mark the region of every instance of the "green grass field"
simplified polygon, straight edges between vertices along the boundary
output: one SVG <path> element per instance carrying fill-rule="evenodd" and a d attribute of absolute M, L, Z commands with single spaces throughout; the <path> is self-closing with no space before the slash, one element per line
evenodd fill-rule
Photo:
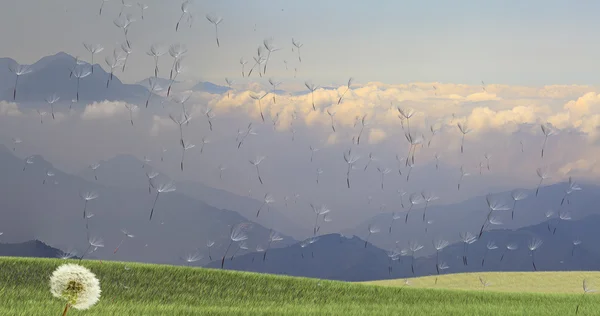
<path fill-rule="evenodd" d="M 505 292 L 556 293 L 583 293 L 582 283 L 585 278 L 593 288 L 594 285 L 600 285 L 600 272 L 578 271 L 573 272 L 495 272 L 473 273 L 461 273 L 457 274 L 441 275 L 435 284 L 436 276 L 429 276 L 409 279 L 412 288 L 438 288 L 460 290 L 484 290 L 479 278 L 480 277 L 491 284 L 484 291 Z M 404 285 L 404 280 L 384 280 L 380 281 L 363 282 L 369 284 L 398 287 Z"/>
<path fill-rule="evenodd" d="M 478 290 L 466 291 L 404 287 L 393 287 L 298 278 L 196 268 L 126 263 L 111 262 L 83 261 L 82 264 L 92 270 L 100 280 L 103 293 L 99 303 L 87 311 L 70 310 L 69 315 L 310 315 L 567 315 L 574 314 L 578 303 L 583 302 L 579 315 L 596 315 L 600 307 L 600 296 L 567 294 L 505 293 Z M 66 261 L 51 259 L 0 258 L 0 315 L 61 315 L 64 304 L 50 295 L 48 281 L 53 270 Z M 497 281 L 490 277 L 491 282 Z"/>

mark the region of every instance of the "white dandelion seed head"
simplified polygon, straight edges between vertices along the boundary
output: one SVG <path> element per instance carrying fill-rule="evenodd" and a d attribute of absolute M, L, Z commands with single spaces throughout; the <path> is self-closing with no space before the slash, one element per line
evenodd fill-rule
<path fill-rule="evenodd" d="M 96 277 L 90 270 L 82 266 L 75 264 L 63 264 L 54 271 L 50 279 L 50 286 L 52 295 L 57 298 L 67 301 L 73 308 L 80 310 L 88 309 L 99 301 L 101 292 L 99 280 Z"/>

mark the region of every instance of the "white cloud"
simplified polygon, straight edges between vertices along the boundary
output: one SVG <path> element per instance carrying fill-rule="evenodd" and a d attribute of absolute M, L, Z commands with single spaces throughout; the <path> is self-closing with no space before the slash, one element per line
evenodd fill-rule
<path fill-rule="evenodd" d="M 369 144 L 375 144 L 379 143 L 384 140 L 387 136 L 387 134 L 384 130 L 377 128 L 372 128 L 369 133 L 369 137 L 368 140 Z"/>
<path fill-rule="evenodd" d="M 5 116 L 18 116 L 22 115 L 22 113 L 16 103 L 12 102 L 1 101 L 0 104 L 0 115 Z"/>
<path fill-rule="evenodd" d="M 95 102 L 86 106 L 84 111 L 81 115 L 82 119 L 86 120 L 105 119 L 113 117 L 117 115 L 122 115 L 127 113 L 126 103 L 119 101 L 115 102 L 109 101 L 105 101 L 101 102 Z"/>
<path fill-rule="evenodd" d="M 161 132 L 165 130 L 175 130 L 176 128 L 176 124 L 168 117 L 162 117 L 157 115 L 153 115 L 152 124 L 151 130 L 150 131 L 151 135 L 155 136 L 159 134 Z"/>

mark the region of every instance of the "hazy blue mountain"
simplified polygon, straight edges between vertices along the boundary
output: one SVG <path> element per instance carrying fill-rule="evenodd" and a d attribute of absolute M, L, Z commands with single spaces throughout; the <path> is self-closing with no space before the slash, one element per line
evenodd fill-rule
<path fill-rule="evenodd" d="M 47 245 L 41 241 L 37 240 L 32 240 L 19 243 L 0 243 L 0 256 L 28 257 L 51 258 L 56 258 L 60 256 L 63 252 L 60 250 Z"/>
<path fill-rule="evenodd" d="M 17 102 L 38 102 L 43 103 L 46 98 L 54 93 L 61 98 L 58 104 L 69 103 L 76 97 L 76 77 L 70 78 L 71 69 L 75 64 L 75 58 L 67 53 L 61 52 L 54 55 L 44 57 L 35 63 L 31 65 L 32 73 L 22 76 L 19 80 L 17 95 Z M 141 85 L 124 84 L 119 79 L 120 69 L 116 69 L 113 78 L 107 89 L 106 84 L 109 74 L 104 69 L 104 60 L 94 60 L 102 65 L 94 64 L 94 73 L 80 80 L 80 103 L 86 103 L 105 100 L 114 101 L 118 100 L 138 104 L 144 103 L 149 91 Z M 14 74 L 8 87 L 0 86 L 0 99 L 9 101 L 13 101 Z M 0 72 L 0 78 L 3 78 L 2 72 Z M 2 62 L 0 62 L 0 68 L 2 68 Z"/>
<path fill-rule="evenodd" d="M 233 259 L 227 258 L 225 265 L 226 269 L 260 272 L 327 279 L 353 281 L 360 281 L 385 278 L 389 276 L 387 256 L 384 251 L 371 245 L 364 247 L 364 241 L 356 237 L 348 239 L 338 234 L 322 235 L 317 242 L 302 248 L 299 243 L 288 247 L 268 250 L 265 261 L 263 261 L 264 253 L 251 253 Z M 220 268 L 220 260 L 208 263 L 207 267 Z"/>
<path fill-rule="evenodd" d="M 151 77 L 136 82 L 137 85 L 145 86 L 143 87 L 148 87 L 149 81 L 150 78 L 156 78 L 154 79 L 159 85 L 159 86 L 163 88 L 163 89 L 167 89 L 169 85 L 170 83 L 171 85 L 171 80 L 166 78 L 157 77 Z M 178 83 L 180 83 L 180 81 L 175 80 L 173 83 L 174 85 Z"/>
<path fill-rule="evenodd" d="M 452 243 L 440 252 L 438 261 L 447 263 L 449 268 L 440 272 L 447 273 L 493 271 L 533 271 L 532 257 L 527 245 L 534 237 L 544 242 L 534 253 L 536 268 L 541 271 L 596 270 L 600 268 L 600 245 L 596 244 L 594 239 L 595 229 L 600 223 L 600 216 L 591 216 L 581 220 L 561 223 L 554 234 L 555 223 L 550 222 L 551 230 L 548 229 L 548 222 L 515 230 L 495 230 L 483 233 L 481 239 L 468 246 L 466 254 L 468 265 L 463 265 L 464 243 Z M 357 237 L 347 238 L 337 234 L 320 236 L 318 241 L 304 248 L 297 244 L 287 247 L 269 250 L 263 262 L 263 253 L 250 253 L 226 262 L 225 268 L 230 269 L 349 281 L 358 281 L 431 275 L 436 274 L 436 254 L 422 257 L 415 257 L 413 262 L 408 241 L 398 242 L 396 250 L 399 254 L 401 249 L 409 250 L 403 256 L 399 256 L 397 260 L 390 260 L 387 252 L 368 243 L 366 249 L 364 240 Z M 434 249 L 432 240 L 426 241 L 417 241 L 425 247 L 416 253 Z M 515 243 L 519 248 L 510 252 L 506 250 L 507 243 Z M 574 249 L 572 241 L 579 237 L 583 242 Z M 498 249 L 488 250 L 487 244 L 492 241 L 497 245 Z M 220 267 L 220 261 L 208 263 L 207 267 Z"/>
<path fill-rule="evenodd" d="M 191 90 L 196 91 L 206 92 L 212 94 L 221 94 L 225 93 L 230 90 L 228 87 L 214 84 L 215 83 L 207 82 L 202 82 L 202 81 L 193 86 Z"/>
<path fill-rule="evenodd" d="M 10 222 L 3 221 L 2 241 L 17 242 L 34 239 L 43 240 L 50 245 L 63 249 L 76 248 L 81 254 L 87 247 L 86 221 L 83 217 L 84 201 L 79 195 L 86 192 L 97 192 L 99 197 L 88 203 L 86 213 L 95 215 L 88 220 L 90 236 L 103 238 L 105 246 L 94 253 L 97 258 L 162 263 L 183 263 L 180 257 L 190 252 L 207 253 L 206 240 L 214 240 L 213 253 L 219 253 L 229 240 L 230 227 L 248 221 L 236 212 L 216 209 L 203 202 L 191 198 L 176 191 L 162 194 L 157 202 L 152 221 L 148 220 L 157 192 L 148 193 L 147 187 L 128 189 L 107 186 L 70 175 L 55 169 L 40 156 L 34 156 L 32 163 L 23 172 L 24 161 L 16 157 L 5 146 L 0 146 L 0 193 L 0 218 L 10 218 Z M 248 245 L 252 247 L 267 240 L 270 230 L 254 223 L 248 233 Z M 124 236 L 120 229 L 125 229 L 136 236 L 131 239 L 127 239 L 114 256 L 113 251 Z M 56 174 L 43 183 L 47 170 L 53 170 Z M 291 244 L 294 240 L 284 235 L 282 245 Z"/>
<path fill-rule="evenodd" d="M 224 190 L 211 187 L 198 182 L 189 182 L 183 181 L 178 183 L 181 189 L 180 192 L 194 198 L 205 202 L 208 204 L 220 209 L 225 209 L 235 211 L 247 219 L 268 227 L 274 223 L 277 229 L 294 238 L 301 239 L 312 231 L 312 227 L 303 227 L 299 226 L 275 208 L 270 207 L 270 211 L 269 216 L 264 216 L 256 217 L 256 213 L 263 203 L 250 197 L 240 196 Z"/>
<path fill-rule="evenodd" d="M 176 183 L 178 193 L 184 194 L 190 197 L 204 202 L 216 208 L 221 209 L 235 211 L 247 219 L 267 227 L 271 226 L 274 221 L 276 229 L 296 238 L 302 238 L 311 228 L 302 229 L 279 212 L 271 208 L 272 216 L 256 217 L 256 212 L 261 206 L 263 202 L 247 197 L 240 196 L 224 190 L 218 189 L 196 182 L 183 181 Z M 118 155 L 110 159 L 99 162 L 100 166 L 95 173 L 98 178 L 98 182 L 104 185 L 130 189 L 148 189 L 149 183 L 146 173 L 153 171 L 160 173 L 155 182 L 166 182 L 170 180 L 160 169 L 161 161 L 152 161 L 147 165 L 132 155 Z M 94 173 L 92 169 L 88 168 L 79 172 L 78 175 L 85 179 L 94 180 Z"/>
<path fill-rule="evenodd" d="M 2 91 L 13 88 L 15 83 L 16 75 L 9 70 L 12 65 L 16 65 L 17 62 L 13 59 L 4 57 L 6 58 L 0 58 L 0 91 Z"/>
<path fill-rule="evenodd" d="M 427 224 L 423 220 L 424 203 L 415 205 L 409 215 L 408 224 L 405 224 L 405 216 L 410 206 L 409 193 L 403 197 L 404 208 L 396 204 L 394 208 L 388 208 L 388 212 L 394 210 L 398 213 L 400 218 L 394 221 L 391 235 L 388 230 L 392 224 L 392 213 L 380 213 L 354 228 L 343 231 L 344 234 L 362 237 L 367 235 L 369 225 L 373 225 L 381 229 L 381 233 L 373 235 L 370 240 L 377 246 L 385 248 L 393 245 L 395 241 L 411 239 L 424 240 L 430 240 L 434 237 L 442 237 L 454 242 L 459 239 L 459 233 L 464 231 L 479 232 L 481 226 L 485 220 L 489 209 L 486 200 L 486 196 L 478 196 L 455 204 L 428 206 L 426 213 L 426 221 L 432 220 L 432 224 Z M 600 201 L 600 197 L 596 194 L 600 188 L 594 185 L 581 184 L 583 191 L 577 191 L 571 194 L 568 202 L 561 203 L 568 185 L 567 183 L 558 183 L 548 186 L 542 187 L 537 198 L 535 196 L 535 189 L 525 191 L 529 196 L 523 200 L 517 202 L 514 221 L 511 217 L 511 211 L 497 211 L 492 214 L 504 224 L 491 227 L 496 228 L 514 229 L 536 224 L 546 220 L 545 211 L 554 210 L 553 218 L 558 218 L 557 211 L 569 212 L 574 220 L 598 213 L 595 207 Z M 492 196 L 512 208 L 514 202 L 511 196 L 511 191 L 503 191 Z M 424 254 L 430 253 L 424 250 Z"/>

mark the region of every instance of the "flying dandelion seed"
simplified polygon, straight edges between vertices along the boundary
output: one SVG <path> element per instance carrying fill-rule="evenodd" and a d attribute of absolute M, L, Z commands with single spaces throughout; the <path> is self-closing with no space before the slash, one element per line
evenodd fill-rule
<path fill-rule="evenodd" d="M 176 188 L 173 182 L 169 182 L 169 183 L 159 185 L 156 189 L 157 193 L 152 207 L 149 219 L 151 221 L 153 216 L 154 210 L 159 197 L 161 193 L 167 193 L 172 192 L 176 190 Z"/>
<path fill-rule="evenodd" d="M 207 14 L 206 17 L 209 22 L 214 25 L 215 29 L 215 37 L 217 45 L 217 47 L 220 47 L 219 36 L 218 30 L 218 26 L 223 20 L 223 18 L 219 16 L 215 16 L 210 14 Z"/>

